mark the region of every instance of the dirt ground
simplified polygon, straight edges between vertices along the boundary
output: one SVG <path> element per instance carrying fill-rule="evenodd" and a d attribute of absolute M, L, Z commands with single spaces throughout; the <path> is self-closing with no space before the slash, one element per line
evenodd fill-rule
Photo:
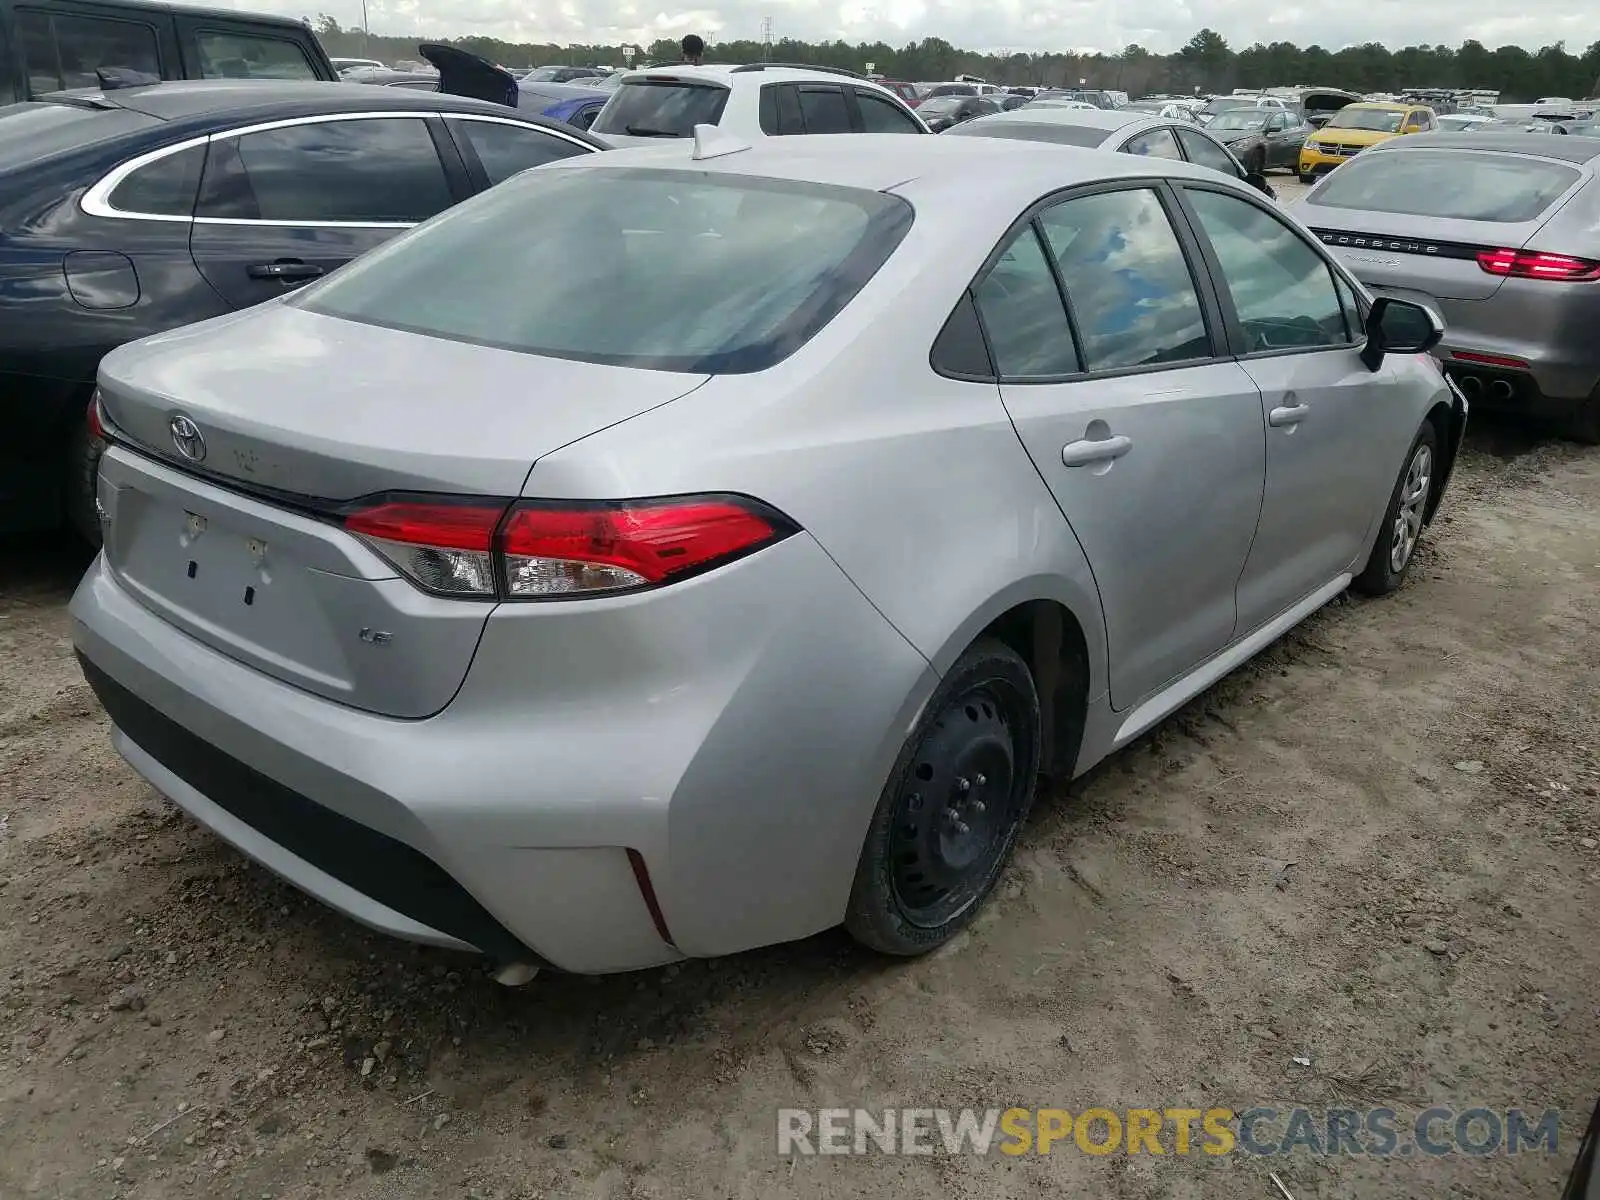
<path fill-rule="evenodd" d="M 838 933 L 727 960 L 609 979 L 543 978 L 518 991 L 498 988 L 472 958 L 401 945 L 351 924 L 256 868 L 152 794 L 108 747 L 106 722 L 71 658 L 65 604 L 81 563 L 30 544 L 0 552 L 0 1197 L 303 1198 L 1034 1196 L 1275 1198 L 1274 1170 L 1295 1197 L 1554 1197 L 1600 1087 L 1599 938 L 1600 455 L 1481 421 L 1406 589 L 1384 601 L 1341 600 L 1071 789 L 1039 806 L 998 895 L 959 941 L 928 959 L 894 964 L 856 950 Z M 791 1106 L 1291 1107 L 1562 1108 L 1560 1152 L 1405 1159 L 1141 1155 L 777 1157 L 776 1109 Z"/>

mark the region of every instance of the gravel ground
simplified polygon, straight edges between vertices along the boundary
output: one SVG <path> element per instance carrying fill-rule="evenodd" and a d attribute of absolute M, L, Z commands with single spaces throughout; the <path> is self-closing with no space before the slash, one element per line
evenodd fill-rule
<path fill-rule="evenodd" d="M 1271 1169 L 1296 1196 L 1550 1197 L 1558 1191 L 1600 1084 L 1597 791 L 1600 780 L 1600 454 L 1481 422 L 1406 589 L 1382 602 L 1342 599 L 1062 795 L 1040 804 L 999 893 L 970 932 L 931 958 L 894 964 L 856 950 L 839 933 L 718 962 L 608 979 L 541 979 L 520 991 L 497 988 L 472 958 L 402 945 L 353 926 L 253 866 L 152 794 L 108 748 L 106 722 L 71 658 L 65 604 L 81 562 L 34 544 L 0 548 L 0 1197 L 416 1198 L 914 1196 L 1275 1197 Z M 779 1159 L 773 1150 L 777 1108 L 831 1105 L 1225 1107 L 1469 1105 L 1564 1110 L 1559 1153 L 1407 1159 L 1086 1154 Z"/>

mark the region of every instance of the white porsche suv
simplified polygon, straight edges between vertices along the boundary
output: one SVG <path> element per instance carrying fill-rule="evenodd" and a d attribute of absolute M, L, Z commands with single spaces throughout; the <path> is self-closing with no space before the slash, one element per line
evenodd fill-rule
<path fill-rule="evenodd" d="M 846 133 L 930 133 L 925 123 L 889 90 L 856 73 L 836 68 L 763 63 L 736 65 L 693 65 L 684 63 L 653 67 L 624 76 L 590 130 L 616 147 L 646 144 L 661 138 L 692 138 L 696 124 L 712 124 L 752 143 L 767 136 Z"/>

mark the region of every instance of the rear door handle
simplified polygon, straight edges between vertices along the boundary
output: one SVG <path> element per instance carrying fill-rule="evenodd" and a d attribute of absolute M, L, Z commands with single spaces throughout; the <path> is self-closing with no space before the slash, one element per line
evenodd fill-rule
<path fill-rule="evenodd" d="M 1121 457 L 1131 449 L 1132 440 L 1123 434 L 1101 439 L 1080 439 L 1064 446 L 1061 453 L 1063 464 L 1069 468 L 1112 461 Z"/>
<path fill-rule="evenodd" d="M 247 274 L 251 279 L 274 280 L 288 282 L 305 280 L 319 277 L 323 272 L 323 267 L 300 260 L 279 260 L 270 263 L 254 264 L 247 267 Z"/>
<path fill-rule="evenodd" d="M 1297 425 L 1309 414 L 1310 406 L 1306 404 L 1295 404 L 1286 406 L 1281 406 L 1271 409 L 1268 415 L 1268 422 L 1270 426 L 1279 428 Z"/>

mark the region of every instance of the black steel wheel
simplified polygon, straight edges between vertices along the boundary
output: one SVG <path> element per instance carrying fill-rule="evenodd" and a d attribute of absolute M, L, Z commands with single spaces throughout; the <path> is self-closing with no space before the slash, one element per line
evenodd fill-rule
<path fill-rule="evenodd" d="M 846 925 L 855 938 L 878 950 L 899 955 L 920 954 L 945 942 L 971 919 L 997 878 L 1032 804 L 1039 770 L 1040 713 L 1031 674 L 1016 653 L 1000 642 L 982 641 L 967 651 L 945 678 L 905 746 L 880 800 L 862 853 Z"/>

